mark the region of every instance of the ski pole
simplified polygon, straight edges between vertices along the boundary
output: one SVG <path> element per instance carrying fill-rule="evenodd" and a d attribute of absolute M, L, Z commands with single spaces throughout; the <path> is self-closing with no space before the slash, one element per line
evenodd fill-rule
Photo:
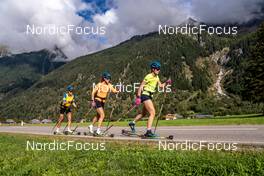
<path fill-rule="evenodd" d="M 58 124 L 60 120 L 57 120 L 56 124 L 54 125 L 51 131 L 52 132 L 53 132 L 55 128 Z"/>
<path fill-rule="evenodd" d="M 92 111 L 93 107 L 91 107 L 88 112 L 84 115 L 84 117 L 88 116 L 91 111 Z"/>
<path fill-rule="evenodd" d="M 158 123 L 161 115 L 161 113 L 163 109 L 163 104 L 162 104 L 160 109 L 158 117 L 155 125 L 154 134 L 155 134 Z"/>
<path fill-rule="evenodd" d="M 104 130 L 103 133 L 104 134 L 110 129 L 113 127 L 113 124 L 112 124 Z"/>
<path fill-rule="evenodd" d="M 126 113 L 122 114 L 122 116 L 116 121 L 114 122 L 119 122 L 123 117 L 124 116 L 131 112 L 136 106 L 135 103 L 134 105 L 130 107 L 128 111 Z M 104 132 L 105 132 L 112 128 L 114 125 L 113 124 L 109 126 Z"/>
<path fill-rule="evenodd" d="M 113 107 L 110 114 L 109 119 L 108 117 L 107 127 L 108 129 L 112 116 L 113 112 L 115 108 Z"/>
<path fill-rule="evenodd" d="M 155 126 L 154 133 L 155 135 L 157 127 L 161 114 L 161 113 L 163 109 L 164 103 L 165 105 L 166 97 L 166 93 L 167 95 L 166 89 L 164 95 L 164 100 L 161 106 L 158 116 Z M 170 79 L 170 78 L 169 77 L 169 79 Z"/>
<path fill-rule="evenodd" d="M 136 107 L 138 106 L 134 105 L 136 104 L 132 105 L 126 113 L 122 114 L 122 116 L 115 122 L 119 122 L 123 117 L 129 113 Z"/>

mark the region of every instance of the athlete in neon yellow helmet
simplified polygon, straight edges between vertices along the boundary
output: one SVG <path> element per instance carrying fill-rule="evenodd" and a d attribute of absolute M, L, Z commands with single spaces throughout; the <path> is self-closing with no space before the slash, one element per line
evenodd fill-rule
<path fill-rule="evenodd" d="M 73 91 L 73 87 L 74 86 L 71 85 L 67 86 L 67 92 L 64 93 L 62 103 L 61 101 L 60 108 L 60 114 L 59 119 L 57 124 L 55 133 L 57 134 L 61 134 L 61 131 L 60 133 L 59 129 L 64 118 L 64 116 L 65 112 L 68 118 L 67 130 L 69 133 L 73 133 L 72 132 L 70 128 L 71 128 L 72 110 L 72 106 L 76 108 L 77 107 L 75 103 Z"/>
<path fill-rule="evenodd" d="M 151 69 L 151 73 L 147 74 L 141 84 L 139 88 L 137 93 L 137 97 L 135 101 L 135 105 L 139 106 L 142 102 L 143 103 L 143 107 L 141 112 L 135 117 L 134 121 L 130 122 L 129 125 L 131 128 L 132 132 L 135 132 L 135 123 L 147 114 L 148 111 L 149 115 L 149 116 L 147 124 L 147 130 L 145 134 L 146 137 L 155 137 L 155 133 L 154 135 L 151 130 L 152 125 L 155 115 L 155 108 L 152 101 L 153 95 L 156 90 L 157 86 L 163 88 L 172 81 L 168 80 L 164 83 L 161 83 L 158 75 L 160 71 L 161 65 L 159 61 L 155 61 L 150 64 Z"/>

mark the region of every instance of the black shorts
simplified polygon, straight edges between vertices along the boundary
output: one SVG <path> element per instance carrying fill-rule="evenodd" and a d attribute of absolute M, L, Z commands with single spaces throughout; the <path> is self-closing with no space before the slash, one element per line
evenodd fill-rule
<path fill-rule="evenodd" d="M 152 100 L 152 97 L 147 95 L 142 94 L 140 98 L 141 98 L 141 101 L 142 103 L 147 100 Z"/>
<path fill-rule="evenodd" d="M 100 107 L 104 108 L 104 102 L 102 102 L 98 100 L 95 99 L 96 107 L 97 108 L 102 108 Z"/>
<path fill-rule="evenodd" d="M 71 109 L 70 107 L 66 107 L 62 105 L 60 107 L 60 114 L 64 114 L 65 113 L 67 114 L 73 111 Z"/>

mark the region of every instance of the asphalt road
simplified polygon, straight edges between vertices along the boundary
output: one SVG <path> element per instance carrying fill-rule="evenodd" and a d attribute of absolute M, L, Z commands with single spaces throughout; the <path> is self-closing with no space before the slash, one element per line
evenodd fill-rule
<path fill-rule="evenodd" d="M 227 126 L 183 126 L 171 127 L 173 126 L 168 127 L 166 126 L 158 127 L 157 132 L 160 136 L 165 136 L 174 135 L 174 141 L 187 141 L 185 140 L 194 141 L 219 142 L 230 142 L 242 144 L 253 144 L 260 145 L 264 146 L 264 125 L 229 125 Z M 52 127 L 44 126 L 0 126 L 0 132 L 17 133 L 33 134 L 46 135 L 52 135 Z M 109 133 L 116 135 L 113 139 L 122 140 L 143 140 L 136 137 L 127 137 L 121 135 L 121 129 L 130 129 L 127 127 L 114 127 L 109 130 Z M 138 127 L 137 130 L 139 133 L 143 133 L 145 129 L 144 127 Z M 77 131 L 83 132 L 89 129 L 81 126 Z M 79 137 L 85 137 L 84 135 Z"/>

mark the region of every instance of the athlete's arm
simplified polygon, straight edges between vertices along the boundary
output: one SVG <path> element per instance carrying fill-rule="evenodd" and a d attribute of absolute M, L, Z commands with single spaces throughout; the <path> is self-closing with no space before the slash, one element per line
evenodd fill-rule
<path fill-rule="evenodd" d="M 98 86 L 99 88 L 98 84 L 93 88 L 91 96 L 91 100 L 94 101 L 96 92 L 98 91 Z"/>
<path fill-rule="evenodd" d="M 166 83 L 162 83 L 159 81 L 158 80 L 158 84 L 160 88 L 164 88 L 166 85 Z"/>
<path fill-rule="evenodd" d="M 118 90 L 111 85 L 110 89 L 111 87 L 111 92 L 116 93 L 118 93 L 120 91 Z"/>
<path fill-rule="evenodd" d="M 61 104 L 65 105 L 67 103 L 66 98 L 67 96 L 65 92 L 63 95 L 63 103 Z"/>
<path fill-rule="evenodd" d="M 146 83 L 145 81 L 142 81 L 139 88 L 137 93 L 137 97 L 140 97 L 144 87 Z"/>

